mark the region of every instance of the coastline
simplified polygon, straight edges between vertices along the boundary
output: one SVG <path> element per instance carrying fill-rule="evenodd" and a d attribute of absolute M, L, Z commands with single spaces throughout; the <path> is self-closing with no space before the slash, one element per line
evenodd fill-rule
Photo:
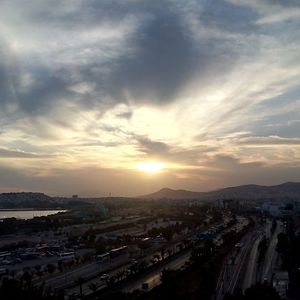
<path fill-rule="evenodd" d="M 57 211 L 55 210 L 68 211 L 65 208 L 0 208 L 0 212 L 3 211 Z"/>

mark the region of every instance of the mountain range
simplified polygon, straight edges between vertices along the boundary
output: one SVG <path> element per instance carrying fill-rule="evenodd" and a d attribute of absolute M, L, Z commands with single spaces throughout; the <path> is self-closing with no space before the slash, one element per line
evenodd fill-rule
<path fill-rule="evenodd" d="M 137 197 L 134 198 L 156 200 L 162 199 L 211 201 L 226 199 L 255 200 L 269 199 L 276 200 L 300 200 L 300 182 L 288 182 L 278 185 L 271 186 L 253 185 L 255 184 L 230 187 L 207 192 L 196 192 L 185 190 L 176 190 L 168 188 L 164 188 L 154 193 Z M 86 203 L 114 201 L 115 205 L 120 200 L 133 200 L 133 198 L 116 198 L 112 197 L 108 198 L 103 197 L 95 198 L 81 198 L 55 197 L 51 197 L 41 193 L 21 192 L 23 193 L 4 193 L 0 194 L 0 209 L 34 208 L 57 208 L 72 207 Z"/>
<path fill-rule="evenodd" d="M 178 200 L 183 199 L 208 200 L 229 199 L 243 199 L 247 200 L 270 199 L 276 199 L 280 200 L 285 199 L 285 200 L 289 199 L 300 200 L 300 182 L 288 182 L 279 185 L 269 186 L 265 186 L 252 184 L 248 185 L 244 185 L 233 187 L 229 187 L 221 189 L 208 192 L 196 192 L 185 190 L 176 190 L 168 188 L 164 188 L 156 192 L 146 195 L 140 196 L 137 198 L 150 199 L 174 199 Z"/>

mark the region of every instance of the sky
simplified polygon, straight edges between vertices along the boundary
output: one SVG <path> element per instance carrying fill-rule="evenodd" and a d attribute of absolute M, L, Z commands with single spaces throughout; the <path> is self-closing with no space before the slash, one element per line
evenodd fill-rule
<path fill-rule="evenodd" d="M 66 0 L 0 0 L 0 192 L 19 191 L 40 191 L 50 195 L 113 196 L 141 195 L 165 187 L 203 191 L 229 186 L 253 183 L 270 185 L 300 180 L 300 2 L 295 0 Z"/>

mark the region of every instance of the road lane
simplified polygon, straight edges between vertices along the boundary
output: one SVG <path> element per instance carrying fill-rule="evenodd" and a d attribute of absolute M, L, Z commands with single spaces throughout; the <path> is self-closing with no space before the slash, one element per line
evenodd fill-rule
<path fill-rule="evenodd" d="M 280 223 L 278 222 L 276 229 L 273 235 L 272 236 L 266 253 L 260 281 L 262 282 L 266 280 L 269 282 L 271 281 L 272 273 L 272 266 L 274 261 L 276 257 L 276 250 L 277 240 L 277 236 L 281 230 L 280 227 Z"/>
<path fill-rule="evenodd" d="M 256 279 L 255 273 L 256 274 L 257 261 L 258 249 L 258 245 L 261 240 L 262 236 L 258 236 L 254 243 L 251 251 L 249 256 L 248 265 L 246 271 L 244 280 L 242 286 L 242 290 L 244 291 L 248 288 L 255 283 Z"/>
<path fill-rule="evenodd" d="M 189 252 L 185 253 L 181 256 L 180 256 L 166 264 L 158 268 L 154 271 L 149 274 L 140 277 L 138 280 L 127 286 L 122 290 L 125 292 L 131 292 L 137 289 L 141 289 L 143 283 L 147 283 L 148 285 L 148 289 L 146 290 L 150 290 L 156 286 L 160 284 L 160 279 L 161 273 L 164 269 L 168 269 L 177 270 L 184 266 L 186 262 L 190 259 L 191 251 L 187 251 Z"/>

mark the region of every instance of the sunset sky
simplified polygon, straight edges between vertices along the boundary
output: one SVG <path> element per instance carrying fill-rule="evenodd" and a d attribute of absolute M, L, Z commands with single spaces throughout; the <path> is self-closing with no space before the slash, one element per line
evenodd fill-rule
<path fill-rule="evenodd" d="M 270 185 L 290 181 L 300 181 L 300 0 L 294 0 L 64 0 L 0 0 L 0 192 L 15 191 L 40 191 L 52 195 L 106 196 L 135 195 L 153 192 L 163 187 L 204 191 L 227 186 L 253 183 Z"/>

